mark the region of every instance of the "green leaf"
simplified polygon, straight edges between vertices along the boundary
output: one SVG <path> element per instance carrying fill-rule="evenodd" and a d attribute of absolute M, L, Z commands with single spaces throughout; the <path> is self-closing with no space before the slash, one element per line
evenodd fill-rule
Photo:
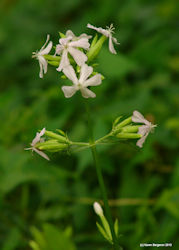
<path fill-rule="evenodd" d="M 39 247 L 39 249 L 44 249 L 46 245 L 46 243 L 43 233 L 40 232 L 37 228 L 33 227 L 31 227 L 31 232 L 35 240 L 35 243 L 37 243 L 32 245 L 34 246 L 38 245 Z"/>
<path fill-rule="evenodd" d="M 29 241 L 29 243 L 30 247 L 34 250 L 40 250 L 40 249 L 39 245 L 34 241 L 33 240 Z"/>
<path fill-rule="evenodd" d="M 99 231 L 103 236 L 106 240 L 112 244 L 112 241 L 111 240 L 101 225 L 97 222 L 96 223 L 97 227 Z"/>
<path fill-rule="evenodd" d="M 112 236 L 109 224 L 107 220 L 104 215 L 102 216 L 100 216 L 101 221 L 106 232 L 106 233 L 111 241 L 112 241 Z"/>
<path fill-rule="evenodd" d="M 114 230 L 117 238 L 118 238 L 119 230 L 119 225 L 117 217 L 114 224 Z"/>

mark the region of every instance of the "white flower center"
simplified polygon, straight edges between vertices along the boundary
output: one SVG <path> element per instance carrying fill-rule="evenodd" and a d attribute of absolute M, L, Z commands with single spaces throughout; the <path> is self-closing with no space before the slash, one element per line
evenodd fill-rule
<path fill-rule="evenodd" d="M 79 90 L 80 89 L 83 87 L 82 84 L 83 83 L 78 82 L 77 86 Z"/>

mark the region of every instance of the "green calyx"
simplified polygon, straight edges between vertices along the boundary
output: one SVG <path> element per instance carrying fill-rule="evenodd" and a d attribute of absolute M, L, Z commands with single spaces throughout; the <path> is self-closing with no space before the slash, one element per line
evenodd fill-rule
<path fill-rule="evenodd" d="M 99 40 L 97 42 L 97 38 L 95 37 L 92 43 L 92 45 L 87 53 L 88 61 L 89 62 L 93 60 L 99 53 L 101 49 L 104 42 L 106 41 L 107 37 L 105 36 L 101 36 Z"/>

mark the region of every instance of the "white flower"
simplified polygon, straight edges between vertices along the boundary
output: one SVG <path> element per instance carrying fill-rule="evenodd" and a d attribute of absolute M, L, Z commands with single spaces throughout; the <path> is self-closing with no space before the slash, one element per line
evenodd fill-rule
<path fill-rule="evenodd" d="M 93 68 L 92 67 L 85 64 L 83 64 L 80 71 L 80 75 L 79 79 L 78 79 L 74 70 L 72 66 L 70 65 L 66 67 L 63 69 L 63 73 L 73 82 L 73 86 L 63 86 L 62 89 L 66 98 L 69 98 L 73 96 L 76 92 L 76 91 L 80 90 L 83 97 L 86 98 L 92 98 L 96 97 L 96 94 L 87 88 L 89 86 L 96 86 L 101 84 L 101 74 L 97 74 L 93 76 L 90 79 L 89 77 L 92 73 L 93 72 Z"/>
<path fill-rule="evenodd" d="M 94 202 L 93 207 L 96 214 L 100 216 L 103 216 L 103 210 L 101 206 L 98 202 Z"/>
<path fill-rule="evenodd" d="M 116 41 L 118 40 L 111 35 L 114 33 L 114 28 L 112 23 L 109 27 L 107 25 L 106 29 L 104 29 L 100 27 L 98 28 L 90 24 L 87 24 L 87 27 L 95 30 L 100 33 L 109 38 L 109 51 L 114 54 L 116 54 L 116 50 L 114 49 L 113 42 L 116 44 L 120 44 Z"/>
<path fill-rule="evenodd" d="M 47 44 L 50 38 L 49 34 L 48 36 L 47 34 L 47 38 L 45 43 L 40 50 L 40 51 L 35 52 L 31 53 L 34 55 L 31 57 L 36 58 L 39 62 L 40 68 L 39 77 L 42 78 L 43 78 L 43 74 L 47 73 L 47 68 L 48 64 L 46 60 L 43 55 L 47 55 L 50 51 L 53 45 L 52 41 L 51 40 L 47 46 L 45 45 Z M 46 49 L 45 47 L 46 46 Z"/>
<path fill-rule="evenodd" d="M 82 48 L 86 50 L 88 50 L 90 46 L 88 39 L 91 37 L 84 34 L 80 35 L 82 36 L 76 37 L 73 33 L 73 32 L 69 30 L 69 31 L 66 32 L 66 38 L 63 38 L 59 39 L 59 43 L 56 47 L 56 54 L 57 54 L 61 55 L 61 59 L 59 67 L 58 66 L 57 71 L 60 71 L 69 65 L 70 65 L 69 59 L 68 57 L 68 53 L 72 56 L 76 63 L 81 67 L 88 59 L 86 55 L 81 51 L 78 49 L 76 48 Z"/>
<path fill-rule="evenodd" d="M 138 132 L 138 134 L 140 134 L 143 136 L 138 140 L 136 145 L 140 147 L 141 148 L 147 137 L 150 132 L 153 132 L 153 129 L 158 125 L 153 125 L 152 123 L 145 119 L 143 115 L 139 112 L 138 111 L 134 111 L 133 113 L 132 120 L 133 122 L 138 123 L 142 123 L 145 125 L 140 126 Z"/>
<path fill-rule="evenodd" d="M 33 146 L 29 148 L 25 148 L 25 150 L 30 150 L 34 151 L 38 154 L 44 158 L 48 160 L 50 160 L 48 156 L 43 152 L 35 147 L 35 146 L 38 142 L 42 142 L 45 140 L 41 138 L 45 133 L 45 128 L 43 128 L 40 132 L 40 133 L 37 132 L 35 137 L 30 145 Z"/>

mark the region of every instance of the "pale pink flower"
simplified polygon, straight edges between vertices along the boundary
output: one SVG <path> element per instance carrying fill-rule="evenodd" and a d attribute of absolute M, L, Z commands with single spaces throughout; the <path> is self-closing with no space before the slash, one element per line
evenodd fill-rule
<path fill-rule="evenodd" d="M 47 46 L 46 45 L 48 42 L 50 38 L 49 34 L 48 36 L 47 34 L 47 38 L 45 43 L 40 50 L 40 51 L 35 52 L 31 53 L 34 55 L 32 57 L 37 59 L 39 62 L 40 68 L 39 77 L 42 78 L 43 78 L 43 73 L 46 74 L 47 72 L 47 68 L 48 64 L 47 60 L 44 57 L 44 55 L 47 55 L 50 51 L 51 50 L 53 45 L 52 41 L 51 40 Z"/>
<path fill-rule="evenodd" d="M 107 25 L 106 29 L 104 29 L 100 27 L 98 28 L 90 24 L 87 24 L 87 27 L 95 30 L 105 36 L 109 38 L 109 51 L 114 54 L 117 54 L 116 50 L 114 48 L 113 42 L 118 45 L 120 43 L 118 43 L 116 38 L 113 37 L 114 29 L 116 28 L 114 28 L 112 23 L 109 27 Z"/>
<path fill-rule="evenodd" d="M 139 112 L 138 111 L 134 111 L 133 113 L 132 120 L 133 122 L 138 123 L 142 123 L 145 125 L 141 125 L 139 128 L 138 133 L 139 134 L 143 136 L 137 141 L 136 145 L 140 147 L 141 148 L 147 137 L 150 132 L 153 132 L 154 128 L 158 125 L 153 125 L 152 123 L 145 119 L 143 115 Z"/>
<path fill-rule="evenodd" d="M 83 64 L 80 71 L 80 75 L 79 79 L 78 79 L 74 70 L 72 66 L 70 65 L 64 68 L 63 71 L 63 72 L 67 77 L 69 79 L 73 82 L 73 86 L 63 86 L 62 89 L 66 98 L 70 98 L 71 97 L 79 90 L 80 90 L 83 97 L 86 98 L 92 98 L 96 97 L 96 94 L 89 89 L 87 88 L 90 86 L 96 86 L 101 84 L 101 74 L 97 74 L 89 78 L 93 71 L 93 69 L 92 67 L 85 64 Z"/>
<path fill-rule="evenodd" d="M 40 133 L 37 132 L 35 137 L 30 145 L 32 146 L 29 148 L 25 148 L 25 150 L 30 150 L 34 151 L 41 156 L 47 160 L 50 160 L 48 156 L 43 152 L 35 147 L 35 145 L 39 142 L 44 142 L 44 140 L 45 139 L 41 138 L 45 133 L 45 128 L 43 128 L 40 132 Z"/>
<path fill-rule="evenodd" d="M 81 51 L 77 48 L 81 48 L 85 50 L 88 50 L 90 46 L 88 39 L 91 37 L 84 34 L 80 35 L 82 36 L 77 37 L 74 35 L 72 31 L 68 30 L 66 33 L 66 37 L 65 38 L 61 38 L 59 39 L 59 43 L 56 47 L 56 54 L 61 55 L 61 59 L 58 69 L 57 67 L 57 71 L 60 71 L 69 65 L 70 65 L 69 59 L 68 57 L 68 53 L 72 56 L 76 63 L 81 67 L 88 59 L 86 55 Z"/>

